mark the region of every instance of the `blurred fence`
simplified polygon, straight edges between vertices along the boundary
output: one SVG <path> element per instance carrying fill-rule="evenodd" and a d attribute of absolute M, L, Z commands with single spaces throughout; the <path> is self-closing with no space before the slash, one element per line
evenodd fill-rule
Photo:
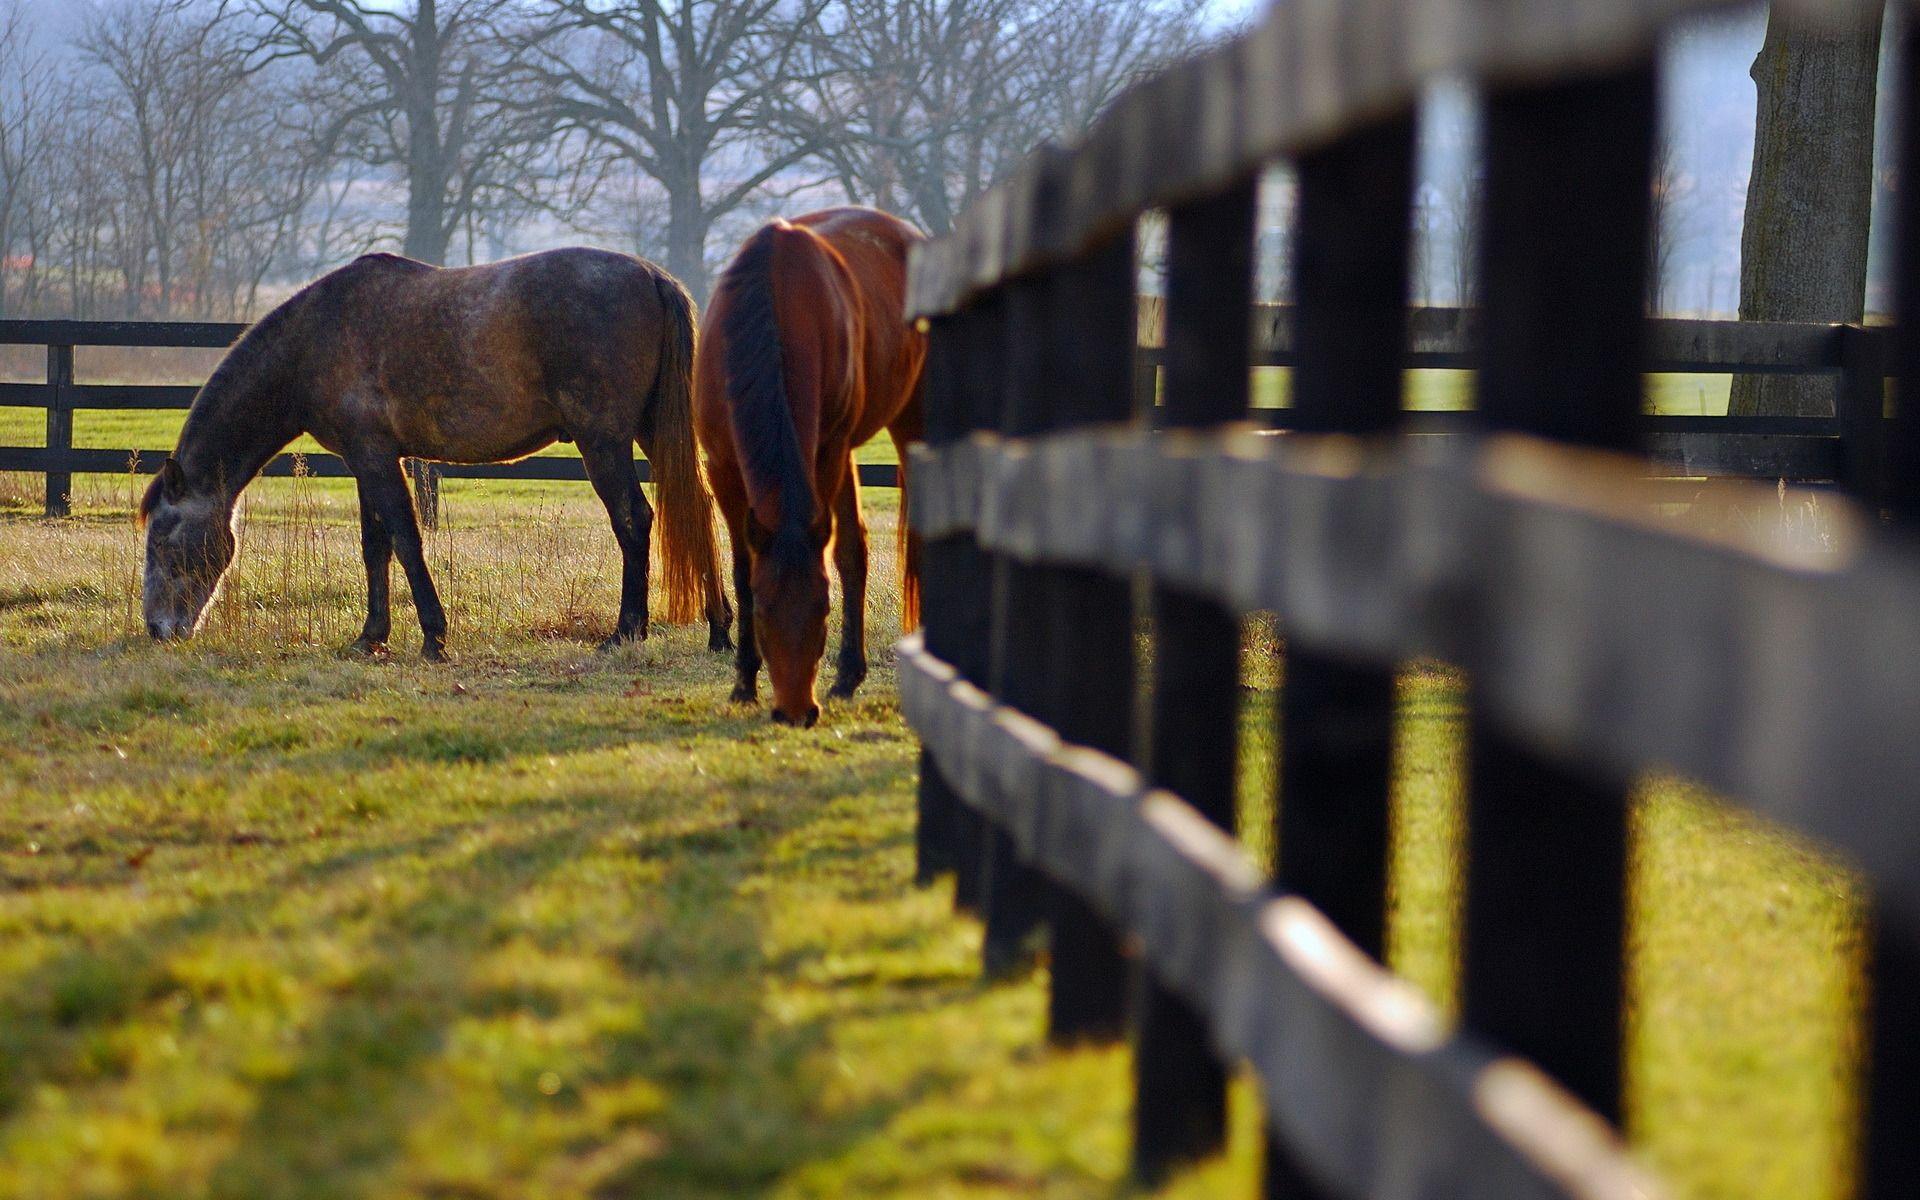
<path fill-rule="evenodd" d="M 915 256 L 909 311 L 929 332 L 926 442 L 915 461 L 910 516 L 925 538 L 924 631 L 902 645 L 902 701 L 924 744 L 918 851 L 922 879 L 954 871 L 957 902 L 983 916 L 985 969 L 1004 968 L 1040 930 L 1049 938 L 1051 1039 L 1133 1039 L 1136 1173 L 1148 1182 L 1221 1146 L 1230 1067 L 1252 1065 L 1269 1122 L 1268 1196 L 1631 1197 L 1651 1189 L 1621 1142 L 1630 785 L 1643 771 L 1673 769 L 1846 854 L 1870 881 L 1871 990 L 1858 1101 L 1861 1197 L 1911 1196 L 1920 1175 L 1920 556 L 1920 411 L 1885 413 L 1884 374 L 1920 388 L 1920 342 L 1897 331 L 1661 322 L 1644 319 L 1659 34 L 1697 2 L 1351 0 L 1281 4 L 1244 37 L 1137 87 L 1075 149 L 1043 152 Z M 1384 968 L 1396 669 L 1418 656 L 1456 663 L 1468 676 L 1466 848 L 1458 1031 Z M 1417 108 L 1422 83 L 1446 72 L 1476 81 L 1485 109 L 1481 306 L 1471 318 L 1405 310 Z M 1646 417 L 1645 370 L 1825 370 L 1841 375 L 1839 415 L 1826 425 Z M 1235 826 L 1243 615 L 1274 613 L 1285 644 L 1271 878 L 1240 847 Z M 1681 471 L 1834 479 L 1866 503 L 1835 502 L 1823 546 L 1790 545 L 1762 526 L 1675 517 L 1647 477 Z M 1284 156 L 1298 177 L 1294 303 L 1251 324 L 1258 178 Z M 1169 225 L 1162 379 L 1137 371 L 1136 227 L 1158 208 Z M 1473 412 L 1439 417 L 1405 411 L 1403 366 L 1475 366 Z M 1293 370 L 1287 438 L 1249 429 L 1249 367 L 1283 351 Z M 1920 250 L 1909 236 L 1898 265 L 1900 311 L 1920 306 Z M 1920 86 L 1897 86 L 1905 161 L 1913 162 Z M 1897 189 L 1903 229 L 1920 216 L 1920 185 Z"/>

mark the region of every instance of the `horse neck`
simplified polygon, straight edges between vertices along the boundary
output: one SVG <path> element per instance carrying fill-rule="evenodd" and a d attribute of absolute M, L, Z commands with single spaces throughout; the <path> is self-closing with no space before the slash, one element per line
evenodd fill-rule
<path fill-rule="evenodd" d="M 229 371 L 224 363 L 194 402 L 175 454 L 191 484 L 214 489 L 230 501 L 287 445 L 302 432 L 292 399 L 276 372 L 257 362 L 241 370 Z"/>

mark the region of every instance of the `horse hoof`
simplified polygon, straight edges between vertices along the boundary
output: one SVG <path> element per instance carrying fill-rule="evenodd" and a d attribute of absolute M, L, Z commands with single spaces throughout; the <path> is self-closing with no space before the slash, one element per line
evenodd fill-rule
<path fill-rule="evenodd" d="M 747 684 L 736 684 L 730 695 L 730 702 L 735 704 L 752 705 L 757 703 L 757 688 Z"/>
<path fill-rule="evenodd" d="M 429 643 L 422 648 L 422 657 L 426 662 L 441 664 L 448 662 L 449 658 L 443 646 L 437 644 Z"/>
<path fill-rule="evenodd" d="M 726 632 L 710 632 L 709 650 L 716 652 L 728 652 L 734 650 L 734 642 Z"/>
<path fill-rule="evenodd" d="M 864 681 L 864 675 L 850 679 L 838 678 L 827 694 L 830 699 L 843 701 L 852 699 L 861 685 Z"/>
<path fill-rule="evenodd" d="M 597 644 L 597 653 L 611 653 L 618 650 L 627 645 L 641 643 L 646 639 L 643 631 L 625 635 L 616 634 L 605 639 Z"/>
<path fill-rule="evenodd" d="M 365 637 L 361 637 L 352 642 L 347 648 L 348 653 L 359 656 L 376 659 L 384 659 L 389 657 L 389 649 L 385 641 L 378 641 Z"/>

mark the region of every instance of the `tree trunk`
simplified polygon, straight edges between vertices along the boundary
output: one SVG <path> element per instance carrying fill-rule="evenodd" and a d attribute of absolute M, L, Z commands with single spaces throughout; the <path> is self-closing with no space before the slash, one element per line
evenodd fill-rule
<path fill-rule="evenodd" d="M 1764 44 L 1752 68 L 1758 99 L 1756 143 L 1742 239 L 1740 319 L 1857 322 L 1864 314 L 1871 200 L 1877 78 L 1882 22 L 1879 4 L 1850 28 L 1808 27 L 1780 8 L 1771 11 Z M 1735 378 L 1728 411 L 1734 415 L 1832 415 L 1833 381 L 1819 377 L 1744 376 Z"/>
<path fill-rule="evenodd" d="M 408 257 L 437 266 L 445 265 L 452 229 L 446 218 L 446 196 L 448 172 L 434 124 L 437 114 L 428 106 L 414 104 L 409 114 L 409 139 L 407 219 L 403 253 Z"/>
<path fill-rule="evenodd" d="M 704 255 L 707 225 L 696 179 L 686 188 L 669 188 L 668 222 L 666 242 L 668 271 L 681 281 L 697 304 L 704 306 L 707 298 L 709 283 Z"/>

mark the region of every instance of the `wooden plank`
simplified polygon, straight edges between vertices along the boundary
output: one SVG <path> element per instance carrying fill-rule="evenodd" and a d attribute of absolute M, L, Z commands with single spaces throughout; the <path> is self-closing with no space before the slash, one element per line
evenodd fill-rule
<path fill-rule="evenodd" d="M 1169 213 L 1167 267 L 1171 311 L 1164 402 L 1153 415 L 1161 427 L 1200 428 L 1242 420 L 1249 404 L 1250 304 L 1253 287 L 1259 181 L 1251 179 L 1217 197 L 1176 208 Z M 1150 741 L 1143 759 L 1150 782 L 1184 796 L 1205 818 L 1229 833 L 1236 828 L 1241 628 L 1237 615 L 1205 597 L 1157 587 L 1150 598 L 1154 638 Z M 1135 1095 L 1132 1162 L 1134 1177 L 1148 1187 L 1158 1186 L 1178 1167 L 1213 1155 L 1226 1143 L 1227 1067 L 1213 1052 L 1202 1015 L 1147 971 L 1137 978 L 1133 1003 Z"/>
<path fill-rule="evenodd" d="M 992 411 L 994 428 L 1010 437 L 1041 433 L 1054 426 L 1059 381 L 1058 348 L 1053 332 L 1057 280 L 1032 274 L 1014 281 L 976 307 L 987 330 L 973 348 L 965 368 L 968 389 L 983 412 Z M 1044 567 L 998 555 L 991 557 L 989 572 L 971 580 L 977 586 L 987 586 L 992 609 L 990 690 L 1033 712 L 1045 707 L 1052 580 Z M 1051 887 L 1020 858 L 1008 830 L 990 822 L 983 843 L 983 969 L 989 978 L 1003 977 L 1033 964 L 1030 941 L 1052 910 Z"/>
<path fill-rule="evenodd" d="M 1378 437 L 1403 425 L 1403 377 L 1395 354 L 1408 340 L 1405 304 L 1412 212 L 1415 132 L 1411 113 L 1405 113 L 1298 160 L 1299 199 L 1294 260 L 1296 307 L 1295 424 L 1300 429 Z M 1274 825 L 1279 885 L 1308 900 L 1366 955 L 1384 960 L 1395 683 L 1394 667 L 1354 661 L 1288 637 L 1276 724 L 1280 750 Z M 1323 1193 L 1299 1166 L 1291 1148 L 1276 1142 L 1267 1146 L 1266 1195 L 1302 1199 Z"/>
<path fill-rule="evenodd" d="M 190 408 L 200 389 L 198 385 L 110 385 L 82 384 L 74 387 L 71 408 L 92 410 L 184 410 Z"/>
<path fill-rule="evenodd" d="M 1605 450 L 1637 450 L 1643 405 L 1644 318 L 1656 111 L 1652 57 L 1594 79 L 1496 91 L 1486 104 L 1487 181 L 1480 285 L 1485 295 L 1476 407 L 1487 424 Z M 1535 1062 L 1610 1121 L 1622 1118 L 1629 775 L 1606 763 L 1552 753 L 1508 726 L 1476 681 L 1469 693 L 1468 782 L 1461 977 L 1462 1019 Z"/>
<path fill-rule="evenodd" d="M 50 469 L 75 474 L 150 474 L 157 470 L 172 451 L 165 449 L 132 450 L 80 448 L 58 453 L 39 447 L 0 447 L 0 470 L 41 474 Z M 583 466 L 579 458 L 540 456 L 509 463 L 487 464 L 436 464 L 436 474 L 445 479 L 586 482 Z M 893 464 L 863 464 L 858 468 L 863 486 L 898 487 L 898 467 Z M 320 477 L 346 477 L 350 475 L 338 458 L 330 454 L 302 455 L 310 474 Z M 261 474 L 270 477 L 284 477 L 294 473 L 292 454 L 282 454 L 271 461 Z M 635 460 L 635 469 L 641 482 L 650 481 L 650 468 L 644 459 Z"/>
<path fill-rule="evenodd" d="M 1834 374 L 1844 367 L 1841 324 L 1659 318 L 1647 321 L 1647 370 L 1662 373 Z M 1405 366 L 1471 370 L 1480 315 L 1476 310 L 1447 307 L 1416 307 L 1408 310 Z M 1294 305 L 1263 303 L 1254 306 L 1254 365 L 1285 366 L 1293 364 Z M 1159 363 L 1163 301 L 1158 297 L 1142 297 L 1140 343 L 1148 361 Z M 1892 336 L 1889 328 L 1865 326 L 1867 338 L 1881 341 Z"/>
<path fill-rule="evenodd" d="M 1138 692 L 1132 579 L 1128 575 L 1072 566 L 1050 566 L 1042 610 L 1045 627 L 1041 705 L 1037 712 L 1065 737 L 1124 760 L 1131 757 Z M 1137 262 L 1134 231 L 1130 228 L 1055 271 L 1047 325 L 1058 353 L 1050 358 L 1049 419 L 1054 430 L 1126 421 L 1132 414 Z M 1049 1039 L 1056 1044 L 1117 1040 L 1126 1036 L 1132 967 L 1114 930 L 1071 889 L 1053 888 L 1050 895 Z"/>
<path fill-rule="evenodd" d="M 1885 339 L 1858 327 L 1842 327 L 1839 334 L 1843 369 L 1835 397 L 1840 437 L 1839 468 L 1835 476 L 1862 503 L 1877 511 L 1885 493 L 1885 472 L 1887 429 L 1887 377 L 1891 347 Z"/>
<path fill-rule="evenodd" d="M 1036 439 L 1014 450 L 987 439 L 915 458 L 923 531 L 977 528 L 982 545 L 1003 553 L 1153 573 L 1164 582 L 1212 596 L 1244 613 L 1273 612 L 1303 642 L 1385 664 L 1427 656 L 1466 666 L 1507 727 L 1560 757 L 1595 761 L 1626 773 L 1661 764 L 1855 857 L 1909 917 L 1920 921 L 1920 828 L 1911 819 L 1911 784 L 1920 767 L 1920 551 L 1866 537 L 1867 522 L 1841 498 L 1820 496 L 1820 536 L 1801 541 L 1777 522 L 1717 522 L 1660 513 L 1639 459 L 1559 449 L 1519 436 L 1361 447 L 1346 439 L 1099 431 Z M 1727 481 L 1720 490 L 1754 507 L 1802 508 L 1807 494 Z"/>
<path fill-rule="evenodd" d="M 71 448 L 73 427 L 71 404 L 74 369 L 74 347 L 70 345 L 49 345 L 47 349 L 46 382 L 47 399 L 44 444 L 55 462 Z M 71 477 L 69 472 L 56 468 L 46 471 L 44 513 L 48 518 L 68 516 L 70 512 Z"/>
<path fill-rule="evenodd" d="M 250 326 L 238 323 L 139 321 L 9 320 L 0 320 L 0 344 L 28 345 L 117 346 L 182 348 L 225 348 L 235 342 Z"/>
<path fill-rule="evenodd" d="M 964 662 L 957 629 L 965 617 L 968 564 L 956 555 L 962 541 L 978 552 L 970 533 L 922 541 L 920 580 L 922 627 L 929 651 L 955 664 Z M 915 880 L 923 887 L 941 876 L 958 870 L 961 863 L 960 804 L 932 756 L 922 750 L 916 799 L 915 846 Z M 943 448 L 963 435 L 954 394 L 957 382 L 959 330 L 953 317 L 928 322 L 924 402 L 926 443 Z"/>
<path fill-rule="evenodd" d="M 1260 1075 L 1270 1120 L 1318 1181 L 1338 1195 L 1443 1195 L 1468 1200 L 1563 1198 L 1625 1200 L 1659 1195 L 1603 1123 L 1532 1069 L 1463 1035 L 1448 1035 L 1438 1014 L 1412 989 L 1372 962 L 1302 899 L 1265 894 L 1258 872 L 1222 830 L 1115 758 L 1059 740 L 1055 732 L 974 689 L 912 637 L 900 645 L 902 707 L 960 796 L 1012 832 L 1024 852 L 1130 935 L 1158 973 L 1204 1017 L 1213 1043 L 1225 1058 L 1247 1060 Z"/>
<path fill-rule="evenodd" d="M 1862 1039 L 1857 1194 L 1864 1200 L 1888 1200 L 1910 1194 L 1920 1174 L 1920 920 L 1875 888 L 1868 895 L 1868 948 L 1863 969 L 1867 999 L 1861 1019 Z M 1920 28 L 1910 11 L 1894 26 L 1902 40 L 1897 56 L 1900 182 L 1896 192 L 1895 331 L 1883 353 L 1896 376 L 1892 419 L 1870 434 L 1873 449 L 1854 455 L 1855 464 L 1876 450 L 1880 458 L 1851 473 L 1877 511 L 1883 506 L 1891 520 L 1890 536 L 1911 552 L 1920 545 L 1920 405 L 1909 401 L 1920 394 L 1920 220 L 1920 56 Z M 1853 397 L 1842 391 L 1842 421 L 1878 415 L 1885 396 L 1858 377 Z"/>

